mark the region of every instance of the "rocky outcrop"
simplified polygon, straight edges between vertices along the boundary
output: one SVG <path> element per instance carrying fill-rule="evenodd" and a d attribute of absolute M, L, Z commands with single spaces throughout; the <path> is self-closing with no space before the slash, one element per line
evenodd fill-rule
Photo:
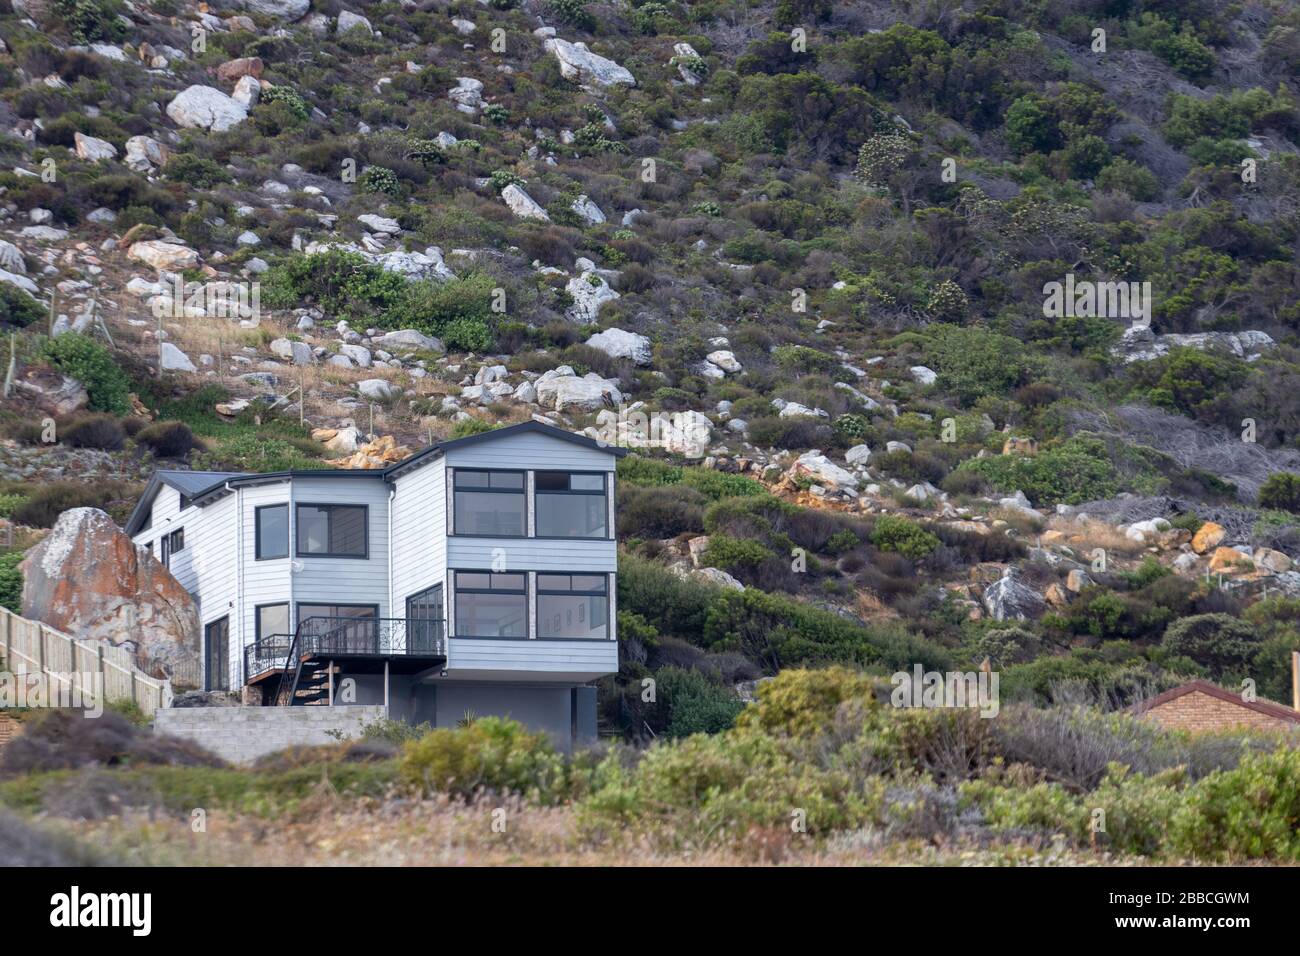
<path fill-rule="evenodd" d="M 118 152 L 116 147 L 106 140 L 86 135 L 80 132 L 74 132 L 74 139 L 75 150 L 78 157 L 89 162 L 96 162 L 102 160 L 112 160 L 116 158 Z"/>
<path fill-rule="evenodd" d="M 1174 348 L 1186 347 L 1195 349 L 1224 351 L 1236 357 L 1250 361 L 1275 348 L 1277 343 L 1263 331 L 1216 332 L 1156 335 L 1149 326 L 1135 325 L 1125 330 L 1119 343 L 1112 349 L 1112 353 L 1127 363 L 1152 360 L 1166 354 Z"/>
<path fill-rule="evenodd" d="M 166 108 L 167 115 L 179 126 L 222 132 L 230 129 L 247 119 L 248 111 L 243 105 L 216 88 L 198 85 L 192 85 L 175 97 Z"/>
<path fill-rule="evenodd" d="M 326 464 L 336 468 L 349 469 L 375 469 L 384 468 L 403 460 L 413 453 L 411 448 L 398 444 L 394 436 L 386 435 L 360 446 L 351 455 L 339 459 L 327 460 Z"/>
<path fill-rule="evenodd" d="M 43 622 L 78 639 L 100 640 L 132 650 L 138 667 L 157 676 L 195 672 L 200 665 L 201 645 L 199 614 L 192 597 L 149 551 L 137 548 L 105 512 L 90 507 L 65 510 L 48 536 L 30 550 L 20 567 L 24 580 L 22 600 L 24 616 Z"/>
<path fill-rule="evenodd" d="M 556 37 L 545 40 L 545 48 L 558 59 L 562 77 L 566 79 L 584 84 L 593 83 L 599 86 L 620 85 L 636 86 L 636 80 L 632 73 L 617 63 L 593 53 L 581 42 L 573 43 Z"/>
<path fill-rule="evenodd" d="M 124 162 L 132 170 L 138 172 L 148 172 L 165 164 L 170 154 L 169 150 L 155 139 L 149 136 L 137 135 L 129 138 L 125 144 L 126 152 Z"/>
<path fill-rule="evenodd" d="M 566 290 L 573 299 L 573 303 L 565 312 L 566 317 L 577 324 L 592 324 L 597 320 L 601 306 L 617 299 L 621 296 L 592 268 L 583 268 L 580 274 L 570 279 L 566 286 Z"/>
<path fill-rule="evenodd" d="M 304 16 L 310 8 L 310 0 L 242 0 L 242 7 L 252 13 L 294 21 Z"/>
<path fill-rule="evenodd" d="M 616 328 L 610 328 L 588 338 L 585 344 L 599 350 L 612 357 L 627 359 L 637 365 L 646 366 L 652 362 L 652 349 L 650 339 L 646 336 Z"/>
<path fill-rule="evenodd" d="M 56 416 L 69 415 L 87 405 L 89 399 L 87 390 L 80 382 L 55 370 L 40 366 L 34 366 L 26 369 L 15 378 L 15 389 L 35 404 L 38 409 Z"/>
<path fill-rule="evenodd" d="M 128 248 L 128 258 L 143 263 L 161 271 L 178 271 L 197 267 L 199 260 L 198 253 L 193 249 L 182 244 L 158 240 L 148 240 L 134 243 Z"/>
<path fill-rule="evenodd" d="M 502 199 L 510 209 L 517 217 L 550 222 L 550 217 L 542 207 L 518 185 L 512 183 L 506 186 L 501 193 Z"/>
<path fill-rule="evenodd" d="M 609 405 L 614 406 L 622 402 L 622 395 L 616 385 L 592 372 L 579 379 L 570 366 L 562 366 L 545 373 L 535 382 L 538 403 L 559 412 L 570 408 L 589 411 L 597 411 Z"/>
<path fill-rule="evenodd" d="M 998 621 L 1013 620 L 1028 620 L 1042 615 L 1046 609 L 1046 601 L 1037 591 L 1020 581 L 1014 568 L 1007 568 L 1000 579 L 990 584 L 984 589 L 982 600 L 986 610 L 993 619 Z"/>

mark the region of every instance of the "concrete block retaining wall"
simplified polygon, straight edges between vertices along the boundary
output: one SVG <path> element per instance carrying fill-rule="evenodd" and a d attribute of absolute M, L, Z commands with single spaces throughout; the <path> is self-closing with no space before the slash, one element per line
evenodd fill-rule
<path fill-rule="evenodd" d="M 248 763 L 260 756 L 293 746 L 328 744 L 338 741 L 327 732 L 334 731 L 354 738 L 360 735 L 362 725 L 386 717 L 383 705 L 347 705 L 343 706 L 302 706 L 296 707 L 264 706 L 176 708 L 159 709 L 154 716 L 154 727 L 157 732 L 189 740 L 234 763 Z"/>

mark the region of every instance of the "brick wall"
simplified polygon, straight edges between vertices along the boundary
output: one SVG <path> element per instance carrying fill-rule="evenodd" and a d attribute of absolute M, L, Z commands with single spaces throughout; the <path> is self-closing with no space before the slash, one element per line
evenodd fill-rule
<path fill-rule="evenodd" d="M 352 737 L 360 736 L 362 724 L 373 722 L 386 716 L 383 705 L 261 707 L 255 706 L 180 708 L 161 709 L 154 714 L 154 729 L 160 733 L 187 739 L 234 763 L 247 763 L 260 756 L 297 745 L 317 745 L 338 742 L 328 731 L 337 731 Z"/>
<path fill-rule="evenodd" d="M 1245 727 L 1266 730 L 1298 729 L 1296 724 L 1193 690 L 1174 699 L 1145 711 L 1145 715 L 1167 728 L 1197 732 L 1223 730 L 1235 727 Z"/>

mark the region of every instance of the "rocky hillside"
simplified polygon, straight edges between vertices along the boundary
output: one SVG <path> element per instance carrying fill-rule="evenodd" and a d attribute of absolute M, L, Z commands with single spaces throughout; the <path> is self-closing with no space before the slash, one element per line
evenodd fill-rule
<path fill-rule="evenodd" d="M 748 682 L 797 664 L 1002 668 L 1004 692 L 1043 696 L 1068 679 L 1119 699 L 1196 674 L 1286 698 L 1289 651 L 1300 646 L 1300 387 L 1300 270 L 1295 253 L 1300 216 L 1300 12 L 1286 1 L 1088 0 L 953 2 L 433 0 L 367 4 L 334 0 L 0 0 L 0 317 L 12 366 L 0 416 L 0 601 L 20 551 L 70 507 L 98 506 L 121 520 L 153 465 L 247 470 L 381 466 L 428 442 L 534 417 L 639 449 L 620 466 L 622 675 L 602 690 L 607 720 L 633 734 L 726 726 Z M 652 672 L 678 691 L 672 717 L 639 712 L 639 679 Z"/>

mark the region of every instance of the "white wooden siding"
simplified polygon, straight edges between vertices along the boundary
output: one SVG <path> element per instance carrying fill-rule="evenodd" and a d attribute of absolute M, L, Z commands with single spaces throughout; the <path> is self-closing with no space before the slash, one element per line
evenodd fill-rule
<path fill-rule="evenodd" d="M 396 477 L 394 484 L 396 491 L 393 506 L 393 543 L 392 566 L 394 616 L 404 616 L 406 598 L 440 583 L 444 584 L 444 603 L 446 590 L 446 524 L 445 463 L 439 459 Z"/>

